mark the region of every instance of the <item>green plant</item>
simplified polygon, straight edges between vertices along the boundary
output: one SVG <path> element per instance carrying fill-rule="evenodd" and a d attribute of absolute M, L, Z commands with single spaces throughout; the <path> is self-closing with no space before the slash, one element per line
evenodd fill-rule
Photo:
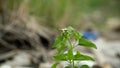
<path fill-rule="evenodd" d="M 73 49 L 77 46 L 84 46 L 89 47 L 96 48 L 96 45 L 95 45 L 91 42 L 83 38 L 82 37 L 81 33 L 77 31 L 76 31 L 71 27 L 67 27 L 69 28 L 62 29 L 62 31 L 61 35 L 57 37 L 53 46 L 53 47 L 57 49 L 57 55 L 53 56 L 53 59 L 58 61 L 59 62 L 57 62 L 54 64 L 53 64 L 52 68 L 56 68 L 57 66 L 60 62 L 59 61 L 66 61 L 71 65 L 69 66 L 64 67 L 67 68 L 78 68 L 80 67 L 76 67 L 74 61 L 78 61 L 79 62 L 85 60 L 93 60 L 91 61 L 95 60 L 91 57 L 86 55 L 81 54 L 79 51 L 75 52 L 75 53 L 74 55 Z M 83 65 L 83 68 L 88 68 L 87 66 L 85 67 Z"/>

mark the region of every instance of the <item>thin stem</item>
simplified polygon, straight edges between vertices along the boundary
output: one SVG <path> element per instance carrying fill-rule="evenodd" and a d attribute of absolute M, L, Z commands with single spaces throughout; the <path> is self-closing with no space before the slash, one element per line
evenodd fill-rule
<path fill-rule="evenodd" d="M 70 38 L 68 41 L 70 45 L 71 48 L 73 48 L 73 46 L 70 40 Z"/>
<path fill-rule="evenodd" d="M 72 64 L 73 68 L 74 68 L 74 58 L 72 62 L 73 62 L 73 66 Z"/>
<path fill-rule="evenodd" d="M 72 65 L 71 59 L 70 61 L 70 65 Z"/>
<path fill-rule="evenodd" d="M 70 63 L 72 67 L 73 68 L 74 68 L 74 59 L 72 59 L 71 61 L 70 59 Z M 74 48 L 70 40 L 71 39 L 68 39 L 69 45 L 70 43 L 70 48 L 74 49 L 72 48 Z"/>
<path fill-rule="evenodd" d="M 70 64 L 72 67 L 73 68 L 74 68 L 74 60 L 70 60 Z"/>

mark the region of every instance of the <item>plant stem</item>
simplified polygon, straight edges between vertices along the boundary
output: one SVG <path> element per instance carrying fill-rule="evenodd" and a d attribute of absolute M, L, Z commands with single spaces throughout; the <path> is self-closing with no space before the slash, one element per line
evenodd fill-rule
<path fill-rule="evenodd" d="M 72 61 L 72 68 L 74 68 L 74 58 Z"/>
<path fill-rule="evenodd" d="M 73 68 L 74 68 L 74 60 L 73 58 L 70 62 L 70 63 L 72 67 Z M 73 46 L 69 38 L 68 42 L 70 43 L 70 48 L 73 49 Z"/>
<path fill-rule="evenodd" d="M 70 45 L 71 48 L 73 48 L 73 46 L 70 40 L 70 38 L 68 41 Z"/>
<path fill-rule="evenodd" d="M 72 60 L 70 60 L 70 66 L 73 68 L 74 68 L 74 61 Z"/>

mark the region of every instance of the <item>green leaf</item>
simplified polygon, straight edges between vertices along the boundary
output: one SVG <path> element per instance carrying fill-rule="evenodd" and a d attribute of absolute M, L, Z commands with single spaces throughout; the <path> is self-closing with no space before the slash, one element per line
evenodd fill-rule
<path fill-rule="evenodd" d="M 70 38 L 70 34 L 67 33 L 69 32 L 66 32 L 62 33 L 63 38 L 64 36 L 64 41 L 69 39 Z"/>
<path fill-rule="evenodd" d="M 73 54 L 73 49 L 71 47 L 68 51 L 67 56 L 68 61 L 69 60 L 73 60 L 74 59 Z"/>
<path fill-rule="evenodd" d="M 61 60 L 66 61 L 67 60 L 66 57 L 67 59 L 67 54 L 59 54 L 55 56 L 52 57 L 56 60 Z"/>
<path fill-rule="evenodd" d="M 79 40 L 79 45 L 81 46 L 92 47 L 97 49 L 96 45 L 93 43 L 83 38 L 82 38 L 80 39 Z"/>
<path fill-rule="evenodd" d="M 93 60 L 91 61 L 95 60 L 91 57 L 86 55 L 79 54 L 81 53 L 77 51 L 77 52 L 74 56 L 74 60 L 77 60 L 75 61 L 80 60 L 78 61 L 85 60 Z"/>
<path fill-rule="evenodd" d="M 91 68 L 87 65 L 83 65 L 79 68 Z"/>
<path fill-rule="evenodd" d="M 64 39 L 63 36 L 58 36 L 55 41 L 52 47 L 57 47 L 63 40 Z"/>
<path fill-rule="evenodd" d="M 82 38 L 82 34 L 78 32 L 75 32 L 73 33 L 75 40 L 78 40 Z"/>
<path fill-rule="evenodd" d="M 60 51 L 62 51 L 66 48 L 68 47 L 62 43 L 60 45 L 59 44 L 57 48 L 58 54 L 62 52 Z"/>
<path fill-rule="evenodd" d="M 64 61 L 69 60 L 73 60 L 74 58 L 72 49 L 73 48 L 69 49 L 67 53 L 63 54 L 59 54 L 53 57 L 55 60 L 66 60 Z"/>
<path fill-rule="evenodd" d="M 63 68 L 72 68 L 70 66 L 66 66 Z"/>
<path fill-rule="evenodd" d="M 62 29 L 62 36 L 64 39 L 64 41 L 66 41 L 70 38 L 74 31 L 75 30 L 71 27 L 67 27 L 69 28 Z"/>
<path fill-rule="evenodd" d="M 62 34 L 64 37 L 68 39 L 68 37 L 69 39 L 72 34 L 74 30 L 72 27 L 69 27 L 62 30 L 63 31 Z"/>
<path fill-rule="evenodd" d="M 71 68 L 71 66 L 66 66 L 63 68 Z M 74 66 L 74 68 L 78 68 L 78 66 Z"/>
<path fill-rule="evenodd" d="M 73 67 L 76 68 L 80 68 L 77 66 Z"/>
<path fill-rule="evenodd" d="M 67 29 L 68 34 L 72 34 L 72 33 L 74 30 L 70 25 Z"/>
<path fill-rule="evenodd" d="M 57 62 L 53 64 L 51 68 L 56 68 L 59 63 L 60 62 Z"/>

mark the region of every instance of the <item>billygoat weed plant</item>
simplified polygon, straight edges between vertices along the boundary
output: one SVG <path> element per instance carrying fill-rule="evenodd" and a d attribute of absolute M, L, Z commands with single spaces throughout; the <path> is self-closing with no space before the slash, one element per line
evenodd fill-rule
<path fill-rule="evenodd" d="M 86 60 L 93 60 L 91 61 L 95 60 L 91 57 L 86 55 L 81 54 L 79 51 L 75 52 L 75 54 L 73 54 L 73 49 L 77 46 L 83 46 L 88 47 L 97 48 L 96 45 L 89 41 L 83 38 L 82 37 L 81 33 L 77 31 L 71 27 L 66 28 L 61 30 L 62 31 L 61 35 L 58 36 L 55 41 L 53 45 L 54 46 L 52 47 L 57 49 L 57 55 L 53 56 L 53 59 L 57 61 L 56 63 L 52 65 L 52 68 L 57 68 L 57 66 L 60 62 L 61 61 L 67 61 L 70 65 L 63 68 L 90 68 L 86 65 L 79 67 L 75 66 L 74 60 L 75 61 L 80 62 Z M 75 40 L 75 43 L 72 42 L 71 39 Z M 64 52 L 68 51 L 67 52 L 67 53 Z"/>

